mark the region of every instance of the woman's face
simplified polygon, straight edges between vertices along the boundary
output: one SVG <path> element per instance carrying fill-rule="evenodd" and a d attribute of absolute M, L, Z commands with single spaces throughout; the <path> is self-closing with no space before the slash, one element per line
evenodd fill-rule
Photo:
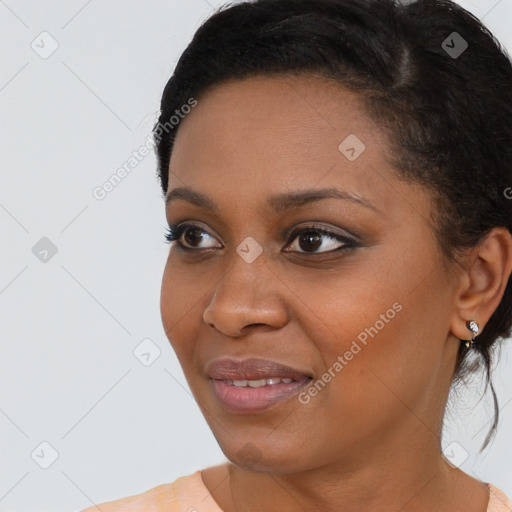
<path fill-rule="evenodd" d="M 408 446 L 439 446 L 438 433 L 459 343 L 450 332 L 456 283 L 444 270 L 430 220 L 432 202 L 424 189 L 398 181 L 387 159 L 389 149 L 385 137 L 364 114 L 357 97 L 336 84 L 316 77 L 254 78 L 220 85 L 209 90 L 181 123 L 172 155 L 168 194 L 184 188 L 207 197 L 216 210 L 178 194 L 168 203 L 166 213 L 169 224 L 192 224 L 179 239 L 188 250 L 172 245 L 163 276 L 161 310 L 164 328 L 180 362 L 191 390 L 223 451 L 234 464 L 247 469 L 287 473 L 341 462 L 349 467 L 374 450 L 406 450 Z M 225 357 L 239 361 L 250 358 L 271 360 L 298 370 L 291 383 L 266 380 L 265 387 L 235 387 L 221 379 L 232 374 L 213 373 L 212 362 Z M 284 377 L 287 372 L 264 365 L 250 377 Z M 322 198 L 327 189 L 338 192 Z"/>

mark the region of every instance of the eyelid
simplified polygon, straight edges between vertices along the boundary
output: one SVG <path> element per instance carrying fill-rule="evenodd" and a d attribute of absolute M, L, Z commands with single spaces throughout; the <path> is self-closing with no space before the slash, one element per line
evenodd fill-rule
<path fill-rule="evenodd" d="M 324 255 L 338 252 L 345 249 L 354 248 L 359 245 L 359 237 L 350 231 L 344 229 L 342 230 L 328 226 L 318 221 L 310 221 L 309 224 L 295 226 L 283 234 L 283 238 L 288 238 L 283 252 L 314 255 Z M 322 234 L 325 237 L 336 240 L 343 245 L 340 247 L 326 251 L 317 252 L 299 251 L 287 249 L 301 234 L 309 231 L 315 231 Z M 218 240 L 216 236 L 212 234 L 199 223 L 186 221 L 176 224 L 169 224 L 169 233 L 166 237 L 168 244 L 175 240 L 179 248 L 186 251 L 199 253 L 216 249 L 218 247 L 196 248 L 187 247 L 179 241 L 184 232 L 190 229 L 198 229 L 212 238 Z M 174 235 L 171 242 L 171 234 Z"/>
<path fill-rule="evenodd" d="M 185 232 L 190 229 L 197 229 L 205 233 L 210 237 L 218 241 L 217 236 L 213 234 L 200 223 L 195 223 L 199 221 L 186 221 L 174 224 L 169 222 L 168 227 L 165 237 L 168 243 L 177 242 L 177 247 L 192 252 L 201 252 L 209 250 L 216 249 L 216 247 L 211 247 L 199 249 L 195 248 L 191 248 L 184 245 L 179 240 L 183 234 Z M 170 240 L 172 235 L 172 241 Z"/>
<path fill-rule="evenodd" d="M 301 233 L 309 229 L 313 231 L 318 231 L 322 232 L 326 235 L 333 235 L 355 243 L 359 243 L 359 236 L 352 232 L 348 230 L 329 226 L 319 221 L 310 221 L 310 224 L 307 223 L 303 225 L 296 226 L 290 230 L 287 231 L 287 245 L 296 238 L 297 234 Z"/>

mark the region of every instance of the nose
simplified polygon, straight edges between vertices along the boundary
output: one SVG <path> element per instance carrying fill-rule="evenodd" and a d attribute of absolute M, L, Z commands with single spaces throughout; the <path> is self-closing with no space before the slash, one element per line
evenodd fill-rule
<path fill-rule="evenodd" d="M 203 319 L 206 324 L 229 337 L 240 337 L 251 328 L 256 327 L 274 329 L 282 327 L 286 324 L 288 317 L 285 305 L 285 286 L 282 282 L 269 267 L 269 263 L 262 255 L 250 264 L 237 255 L 233 264 L 216 284 L 209 302 L 203 313 Z"/>

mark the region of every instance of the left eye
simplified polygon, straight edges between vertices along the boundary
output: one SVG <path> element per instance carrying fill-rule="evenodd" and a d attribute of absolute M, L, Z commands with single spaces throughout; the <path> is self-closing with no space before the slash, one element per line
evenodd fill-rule
<path fill-rule="evenodd" d="M 356 242 L 354 239 L 320 227 L 307 227 L 293 232 L 289 239 L 294 241 L 293 246 L 303 249 L 303 251 L 299 251 L 287 250 L 287 252 L 312 253 L 314 254 L 319 253 L 339 251 L 356 247 Z M 319 251 L 318 249 L 324 249 Z"/>

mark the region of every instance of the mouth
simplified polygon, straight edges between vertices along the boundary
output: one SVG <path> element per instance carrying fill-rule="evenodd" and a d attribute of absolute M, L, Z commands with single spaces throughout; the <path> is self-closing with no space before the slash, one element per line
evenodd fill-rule
<path fill-rule="evenodd" d="M 223 380 L 226 384 L 244 388 L 244 387 L 259 388 L 266 386 L 270 386 L 278 384 L 282 382 L 283 383 L 287 384 L 292 382 L 296 382 L 296 380 L 291 378 L 287 378 L 271 377 L 272 378 L 254 379 L 243 379 L 235 380 L 225 379 Z"/>
<path fill-rule="evenodd" d="M 241 381 L 246 380 L 250 382 L 266 379 L 294 380 L 296 381 L 301 380 L 305 377 L 312 377 L 311 372 L 283 364 L 273 360 L 254 358 L 242 359 L 226 358 L 216 359 L 209 362 L 206 368 L 206 373 L 212 380 Z M 254 387 L 261 387 L 262 384 L 255 384 Z"/>
<path fill-rule="evenodd" d="M 284 365 L 275 361 L 253 358 L 242 360 L 224 358 L 212 361 L 207 367 L 207 374 L 210 379 L 214 395 L 225 410 L 235 414 L 247 414 L 261 412 L 289 400 L 308 384 L 313 378 L 310 372 Z"/>

